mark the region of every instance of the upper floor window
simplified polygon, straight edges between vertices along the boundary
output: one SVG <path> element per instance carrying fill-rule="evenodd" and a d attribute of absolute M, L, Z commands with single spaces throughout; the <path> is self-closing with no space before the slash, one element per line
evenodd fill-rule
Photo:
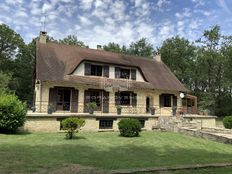
<path fill-rule="evenodd" d="M 136 69 L 131 69 L 125 68 L 115 67 L 115 78 L 119 78 L 128 79 L 136 80 Z"/>
<path fill-rule="evenodd" d="M 110 77 L 109 76 L 109 66 L 107 65 L 102 65 L 89 63 L 85 63 L 85 75 L 98 76 Z"/>
<path fill-rule="evenodd" d="M 98 65 L 91 65 L 91 75 L 96 76 L 102 76 L 102 66 Z"/>

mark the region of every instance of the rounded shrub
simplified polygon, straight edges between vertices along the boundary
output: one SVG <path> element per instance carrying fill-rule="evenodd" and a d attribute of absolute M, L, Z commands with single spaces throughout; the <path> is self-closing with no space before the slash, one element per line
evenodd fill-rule
<path fill-rule="evenodd" d="M 224 116 L 223 123 L 224 127 L 228 129 L 232 129 L 232 116 L 226 116 L 225 118 Z"/>
<path fill-rule="evenodd" d="M 66 132 L 66 137 L 69 139 L 73 139 L 75 135 L 75 133 L 77 133 L 80 128 L 85 125 L 85 120 L 80 118 L 70 117 L 65 119 L 64 119 L 61 124 L 62 124 L 64 130 L 66 130 L 67 134 Z"/>
<path fill-rule="evenodd" d="M 15 95 L 11 94 L 1 93 L 0 96 L 0 132 L 7 133 L 14 133 L 19 127 L 23 126 L 26 119 L 27 108 L 25 103 L 21 102 Z"/>
<path fill-rule="evenodd" d="M 132 118 L 123 118 L 125 119 L 121 119 L 118 124 L 119 132 L 120 130 L 120 135 L 126 137 L 134 137 L 139 136 L 139 132 L 141 132 L 141 125 L 139 121 L 139 120 Z"/>

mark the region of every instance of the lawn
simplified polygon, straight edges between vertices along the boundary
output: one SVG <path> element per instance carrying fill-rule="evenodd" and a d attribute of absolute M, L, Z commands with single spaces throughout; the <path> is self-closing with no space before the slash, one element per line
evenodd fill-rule
<path fill-rule="evenodd" d="M 8 135 L 0 134 L 0 173 L 49 173 L 56 172 L 74 165 L 87 166 L 97 168 L 104 170 L 127 169 L 153 167 L 170 166 L 196 164 L 217 163 L 232 162 L 232 146 L 198 138 L 167 132 L 142 132 L 141 137 L 133 138 L 126 138 L 118 136 L 117 132 L 107 132 L 103 133 L 80 133 L 78 138 L 73 140 L 66 140 L 64 133 L 33 133 L 13 135 Z M 76 170 L 75 166 L 73 170 Z"/>

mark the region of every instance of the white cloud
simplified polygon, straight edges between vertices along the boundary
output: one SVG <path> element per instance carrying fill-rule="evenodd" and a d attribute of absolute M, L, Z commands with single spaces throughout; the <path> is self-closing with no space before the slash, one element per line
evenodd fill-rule
<path fill-rule="evenodd" d="M 192 13 L 190 9 L 189 8 L 185 8 L 184 7 L 183 12 L 179 12 L 175 13 L 175 16 L 179 19 L 181 19 L 187 17 L 191 17 L 192 15 Z"/>
<path fill-rule="evenodd" d="M 93 24 L 92 23 L 87 17 L 83 16 L 79 16 L 80 22 L 81 24 L 85 26 Z"/>
<path fill-rule="evenodd" d="M 22 11 L 17 11 L 15 14 L 15 16 L 20 17 L 28 17 L 28 14 L 26 12 Z"/>
<path fill-rule="evenodd" d="M 170 4 L 170 1 L 166 0 L 158 0 L 157 4 L 156 4 L 158 8 L 161 8 L 165 6 L 166 5 Z"/>
<path fill-rule="evenodd" d="M 84 10 L 90 10 L 91 9 L 93 4 L 93 0 L 81 0 L 80 3 L 80 8 Z"/>
<path fill-rule="evenodd" d="M 49 13 L 52 8 L 53 8 L 52 5 L 52 4 L 45 3 L 44 5 L 43 3 L 42 10 L 44 12 Z"/>

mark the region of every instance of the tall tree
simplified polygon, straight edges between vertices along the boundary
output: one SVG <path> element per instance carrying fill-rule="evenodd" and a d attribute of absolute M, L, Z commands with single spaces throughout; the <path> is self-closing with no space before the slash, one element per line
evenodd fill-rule
<path fill-rule="evenodd" d="M 131 43 L 128 50 L 129 54 L 139 56 L 143 56 L 148 57 L 152 56 L 152 55 L 154 51 L 152 44 L 149 43 L 146 38 L 143 38 L 135 42 L 133 42 Z"/>
<path fill-rule="evenodd" d="M 73 45 L 82 47 L 87 48 L 88 46 L 84 44 L 84 42 L 78 40 L 76 36 L 74 35 L 68 35 L 68 36 L 64 38 L 59 40 L 60 43 L 68 45 Z"/>
<path fill-rule="evenodd" d="M 178 36 L 170 38 L 164 41 L 163 44 L 159 50 L 159 53 L 161 53 L 162 61 L 174 72 L 177 77 L 182 83 L 186 84 L 188 88 L 194 90 L 194 77 L 192 72 L 194 71 L 195 67 L 194 62 L 196 58 L 195 52 L 196 48 L 193 44 L 188 41 L 187 39 Z"/>
<path fill-rule="evenodd" d="M 113 42 L 109 42 L 111 43 L 108 43 L 108 45 L 104 45 L 103 48 L 105 51 L 109 51 L 117 53 L 122 53 L 122 49 L 119 44 Z"/>

